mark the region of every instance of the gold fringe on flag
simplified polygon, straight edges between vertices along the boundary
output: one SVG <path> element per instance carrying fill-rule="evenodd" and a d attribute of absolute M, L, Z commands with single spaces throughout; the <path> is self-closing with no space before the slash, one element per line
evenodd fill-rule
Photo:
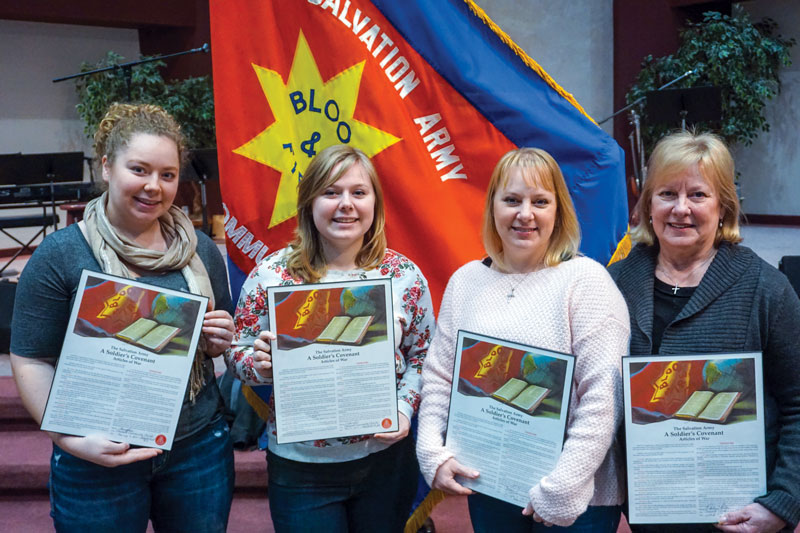
<path fill-rule="evenodd" d="M 261 419 L 262 418 L 265 422 L 269 419 L 270 411 L 271 411 L 269 405 L 265 402 L 253 391 L 251 387 L 247 385 L 242 385 L 242 392 L 245 398 Z"/>
<path fill-rule="evenodd" d="M 430 491 L 425 498 L 414 511 L 407 521 L 404 529 L 404 533 L 416 533 L 422 526 L 425 521 L 430 515 L 433 509 L 437 504 L 445 499 L 446 494 L 440 490 L 436 489 Z"/>
<path fill-rule="evenodd" d="M 629 234 L 626 233 L 622 240 L 619 242 L 615 251 L 608 263 L 608 265 L 615 263 L 617 261 L 624 259 L 631 252 L 632 244 Z"/>
<path fill-rule="evenodd" d="M 562 88 L 556 81 L 551 78 L 547 72 L 520 47 L 491 19 L 481 7 L 476 4 L 474 0 L 464 0 L 471 11 L 488 27 L 530 68 L 536 72 L 544 81 L 560 95 L 568 101 L 590 120 L 596 124 L 596 121 L 590 116 L 586 112 L 580 104 L 575 99 L 573 95 Z"/>
<path fill-rule="evenodd" d="M 596 122 L 583 108 L 575 99 L 573 95 L 565 90 L 556 82 L 551 78 L 547 72 L 520 47 L 498 26 L 474 0 L 464 0 L 470 10 L 506 44 L 523 62 L 526 65 L 533 70 L 552 88 L 560 95 L 568 101 L 587 118 L 596 124 Z M 608 264 L 611 264 L 626 257 L 633 246 L 627 233 L 622 240 L 618 244 L 616 250 Z"/>

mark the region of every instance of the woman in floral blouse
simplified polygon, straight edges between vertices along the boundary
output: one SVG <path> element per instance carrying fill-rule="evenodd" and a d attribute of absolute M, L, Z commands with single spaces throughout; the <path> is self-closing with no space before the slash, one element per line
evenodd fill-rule
<path fill-rule="evenodd" d="M 399 430 L 395 432 L 289 444 L 277 444 L 274 415 L 267 421 L 270 509 L 276 531 L 401 531 L 410 510 L 416 489 L 418 469 L 412 439 L 408 436 L 411 419 L 419 406 L 420 372 L 435 324 L 427 281 L 413 262 L 385 246 L 383 196 L 377 174 L 369 158 L 357 148 L 342 145 L 325 148 L 312 160 L 298 187 L 298 226 L 293 243 L 267 257 L 247 276 L 236 308 L 234 341 L 226 357 L 229 369 L 245 383 L 255 385 L 272 383 L 270 343 L 276 336 L 269 329 L 266 287 L 391 277 L 393 301 Z"/>

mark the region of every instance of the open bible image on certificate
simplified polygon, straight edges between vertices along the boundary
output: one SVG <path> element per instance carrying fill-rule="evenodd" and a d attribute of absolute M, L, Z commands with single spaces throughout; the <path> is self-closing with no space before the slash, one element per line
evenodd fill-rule
<path fill-rule="evenodd" d="M 724 513 L 749 505 L 755 497 L 766 494 L 766 459 L 761 352 L 724 354 L 629 356 L 623 358 L 623 373 L 629 509 L 629 522 L 633 524 L 666 523 L 716 523 Z"/>
<path fill-rule="evenodd" d="M 481 472 L 476 480 L 458 477 L 459 483 L 476 491 L 522 507 L 529 501 L 528 490 L 555 467 L 563 446 L 574 366 L 574 356 L 523 345 L 460 330 L 458 335 L 446 439 L 446 446 L 464 466 Z"/>
<path fill-rule="evenodd" d="M 208 302 L 206 297 L 157 287 L 132 280 L 83 270 L 41 425 L 42 430 L 81 436 L 99 434 L 111 440 L 144 446 L 171 449 Z"/>
<path fill-rule="evenodd" d="M 359 435 L 394 431 L 398 429 L 394 336 L 391 285 L 389 278 L 357 281 L 269 287 L 267 291 L 271 329 L 278 337 L 271 343 L 277 440 L 279 444 L 331 438 L 347 438 Z"/>

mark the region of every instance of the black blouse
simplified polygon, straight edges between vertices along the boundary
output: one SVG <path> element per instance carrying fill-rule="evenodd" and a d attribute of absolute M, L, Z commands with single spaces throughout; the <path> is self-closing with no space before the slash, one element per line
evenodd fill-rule
<path fill-rule="evenodd" d="M 655 278 L 654 283 L 654 311 L 652 337 L 653 345 L 653 353 L 658 353 L 664 331 L 680 312 L 688 301 L 697 287 L 681 287 L 676 290 L 673 286 Z"/>

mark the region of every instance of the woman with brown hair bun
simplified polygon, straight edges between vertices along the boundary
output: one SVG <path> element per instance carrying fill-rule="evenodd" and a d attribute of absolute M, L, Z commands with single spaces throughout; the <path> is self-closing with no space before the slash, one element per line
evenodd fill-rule
<path fill-rule="evenodd" d="M 101 122 L 95 137 L 95 152 L 108 190 L 87 205 L 84 220 L 51 234 L 38 247 L 23 271 L 17 291 L 12 325 L 11 358 L 16 383 L 25 406 L 36 421 L 40 423 L 83 268 L 98 271 L 163 287 L 207 296 L 211 302 L 203 323 L 201 345 L 196 354 L 171 451 L 133 447 L 97 436 L 79 437 L 49 432 L 53 445 L 50 479 L 51 511 L 57 532 L 103 531 L 144 532 L 150 519 L 156 531 L 225 532 L 233 491 L 233 453 L 211 359 L 228 349 L 234 332 L 225 265 L 216 245 L 205 235 L 194 230 L 191 220 L 173 203 L 186 148 L 178 123 L 161 108 L 153 105 L 113 104 Z"/>

